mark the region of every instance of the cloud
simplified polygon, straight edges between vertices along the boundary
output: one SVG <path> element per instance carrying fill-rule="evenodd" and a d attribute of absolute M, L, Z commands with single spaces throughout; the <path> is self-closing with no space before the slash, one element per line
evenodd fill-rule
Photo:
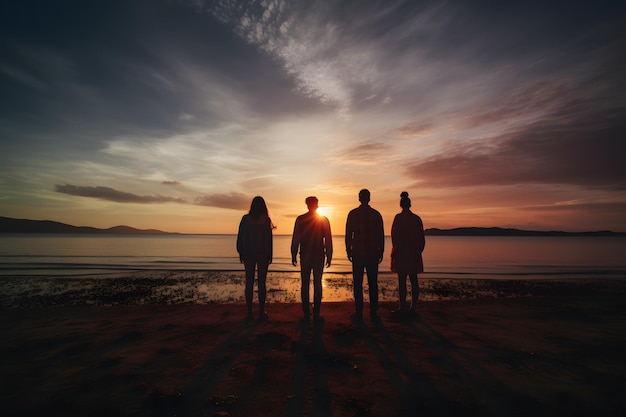
<path fill-rule="evenodd" d="M 547 205 L 522 207 L 521 209 L 531 211 L 575 211 L 601 213 L 600 212 L 622 213 L 626 212 L 626 201 L 621 202 L 570 202 Z"/>
<path fill-rule="evenodd" d="M 169 186 L 178 186 L 182 184 L 178 181 L 162 181 L 161 184 Z"/>
<path fill-rule="evenodd" d="M 197 197 L 192 201 L 182 198 L 158 195 L 139 195 L 114 189 L 115 188 L 100 186 L 80 186 L 68 184 L 62 185 L 55 185 L 55 192 L 76 196 L 93 198 L 121 203 L 155 204 L 166 203 L 190 204 L 202 206 L 241 210 L 248 209 L 251 200 L 249 196 L 236 192 L 224 194 L 208 194 Z M 176 185 L 179 183 L 170 181 L 171 185 Z M 163 181 L 164 184 L 169 181 Z"/>
<path fill-rule="evenodd" d="M 68 184 L 62 185 L 55 185 L 56 192 L 77 196 L 94 198 L 121 203 L 135 203 L 144 204 L 167 203 L 173 202 L 183 204 L 189 204 L 185 199 L 158 195 L 145 195 L 143 196 L 131 193 L 120 191 L 113 188 L 100 186 L 93 187 L 89 186 L 80 186 Z"/>
<path fill-rule="evenodd" d="M 9 77 L 15 81 L 21 83 L 26 86 L 33 89 L 40 90 L 44 90 L 47 88 L 44 82 L 38 79 L 34 76 L 20 69 L 14 68 L 8 65 L 0 65 L 0 74 L 4 74 L 4 75 Z"/>
<path fill-rule="evenodd" d="M 277 0 L 257 3 L 248 3 L 229 0 L 221 0 L 204 7 L 216 18 L 233 26 L 236 33 L 243 39 L 281 62 L 285 71 L 295 79 L 297 93 L 336 107 L 342 114 L 347 114 L 360 88 L 365 87 L 367 97 L 371 95 L 371 88 L 378 83 L 377 65 L 371 54 L 371 45 L 367 46 L 350 37 L 349 28 L 338 22 L 329 4 L 308 4 L 304 2 L 281 1 Z"/>
<path fill-rule="evenodd" d="M 462 128 L 472 128 L 504 121 L 513 121 L 517 119 L 527 119 L 537 116 L 558 106 L 562 102 L 569 99 L 573 91 L 566 88 L 563 83 L 545 80 L 539 80 L 525 83 L 501 94 L 502 99 L 496 102 L 479 104 L 466 115 L 462 124 Z"/>
<path fill-rule="evenodd" d="M 207 206 L 221 208 L 243 210 L 249 208 L 251 199 L 249 196 L 239 193 L 233 192 L 235 193 L 223 194 L 209 194 L 198 197 L 194 201 L 195 205 Z"/>
<path fill-rule="evenodd" d="M 430 134 L 432 125 L 429 123 L 423 123 L 411 122 L 406 124 L 396 129 L 397 134 L 403 137 L 409 137 L 426 136 Z"/>
<path fill-rule="evenodd" d="M 562 184 L 620 190 L 626 190 L 626 165 L 623 160 L 626 153 L 626 101 L 619 92 L 625 81 L 624 76 L 616 74 L 613 69 L 599 66 L 599 70 L 582 79 L 553 79 L 548 82 L 543 81 L 517 89 L 500 109 L 494 104 L 491 109 L 482 109 L 470 114 L 467 127 L 475 127 L 493 123 L 502 131 L 489 136 L 451 145 L 437 154 L 424 159 L 417 159 L 407 164 L 407 173 L 421 183 L 432 186 L 459 186 L 532 184 Z"/>
<path fill-rule="evenodd" d="M 584 129 L 582 125 L 578 131 L 572 126 L 563 125 L 559 126 L 543 121 L 520 130 L 509 132 L 499 137 L 478 144 L 457 146 L 448 153 L 442 153 L 409 165 L 408 174 L 429 186 L 439 186 L 507 185 L 528 183 L 541 184 L 565 184 L 585 186 L 595 186 L 626 190 L 626 167 L 623 157 L 626 153 L 626 146 L 623 141 L 626 134 L 626 124 L 617 122 L 612 126 L 596 129 Z"/>
<path fill-rule="evenodd" d="M 238 184 L 243 188 L 251 191 L 271 188 L 276 185 L 276 178 L 272 176 L 266 177 L 257 177 L 244 180 Z"/>
<path fill-rule="evenodd" d="M 372 142 L 368 143 L 357 145 L 336 153 L 336 155 L 331 159 L 344 163 L 348 163 L 362 165 L 376 164 L 390 152 L 391 145 L 379 142 Z"/>

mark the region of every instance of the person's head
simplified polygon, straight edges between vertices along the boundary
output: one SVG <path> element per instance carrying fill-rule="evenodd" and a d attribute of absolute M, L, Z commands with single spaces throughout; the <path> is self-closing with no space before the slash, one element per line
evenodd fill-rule
<path fill-rule="evenodd" d="M 400 196 L 400 206 L 404 209 L 409 209 L 411 206 L 411 200 L 410 200 L 408 192 L 404 191 L 403 191 Z"/>
<path fill-rule="evenodd" d="M 370 200 L 370 191 L 366 189 L 362 189 L 359 193 L 359 201 L 363 204 L 368 204 Z"/>
<path fill-rule="evenodd" d="M 316 211 L 318 207 L 318 201 L 317 197 L 313 196 L 310 196 L 305 199 L 305 202 L 310 212 L 311 211 Z"/>
<path fill-rule="evenodd" d="M 262 216 L 269 217 L 267 208 L 266 204 L 264 200 L 261 196 L 257 196 L 253 198 L 251 204 L 249 214 L 252 218 L 257 219 Z"/>

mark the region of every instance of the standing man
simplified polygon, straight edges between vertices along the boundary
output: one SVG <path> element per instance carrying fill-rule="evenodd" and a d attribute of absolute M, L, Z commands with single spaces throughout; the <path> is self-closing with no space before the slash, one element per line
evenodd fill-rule
<path fill-rule="evenodd" d="M 314 282 L 314 319 L 319 319 L 322 296 L 322 276 L 325 258 L 326 266 L 330 268 L 333 252 L 332 239 L 329 220 L 325 217 L 317 214 L 318 200 L 315 196 L 306 197 L 305 201 L 308 208 L 308 212 L 297 217 L 294 227 L 291 246 L 292 262 L 293 266 L 297 266 L 296 256 L 300 250 L 301 283 L 301 296 L 304 319 L 308 320 L 310 316 L 310 277 L 312 271 Z"/>
<path fill-rule="evenodd" d="M 369 206 L 370 196 L 369 190 L 363 188 L 359 193 L 360 206 L 350 211 L 347 218 L 345 240 L 347 255 L 352 264 L 354 287 L 354 295 L 356 311 L 352 317 L 356 320 L 362 320 L 363 308 L 363 275 L 365 270 L 367 271 L 370 305 L 370 315 L 373 321 L 378 320 L 377 312 L 378 306 L 378 286 L 377 282 L 378 266 L 383 259 L 384 245 L 384 232 L 382 216 L 378 211 Z"/>

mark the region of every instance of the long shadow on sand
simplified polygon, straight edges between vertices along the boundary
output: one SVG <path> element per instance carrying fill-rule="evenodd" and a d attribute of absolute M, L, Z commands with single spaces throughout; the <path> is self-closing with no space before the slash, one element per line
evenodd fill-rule
<path fill-rule="evenodd" d="M 207 403 L 216 390 L 219 384 L 240 354 L 243 348 L 263 322 L 262 320 L 252 321 L 246 320 L 210 355 L 203 367 L 198 370 L 194 379 L 185 387 L 179 400 L 174 404 L 155 404 L 147 401 L 143 405 L 139 415 L 169 415 L 196 416 L 206 409 Z"/>
<path fill-rule="evenodd" d="M 415 365 L 396 343 L 392 339 L 381 321 L 374 323 L 371 329 L 364 322 L 357 322 L 356 327 L 360 332 L 364 341 L 375 356 L 387 375 L 392 386 L 399 396 L 399 405 L 402 413 L 408 415 L 434 415 L 453 415 L 448 413 L 453 410 L 448 405 L 441 394 L 435 390 L 432 383 L 423 372 L 418 369 Z M 438 408 L 433 410 L 426 402 L 420 400 L 425 398 L 429 399 L 428 404 L 436 404 Z M 382 347 L 387 346 L 389 353 Z"/>
<path fill-rule="evenodd" d="M 310 351 L 308 347 L 309 331 L 311 327 L 307 321 L 300 321 L 298 327 L 299 338 L 294 347 L 296 354 L 293 369 L 292 390 L 289 396 L 285 416 L 293 417 L 306 415 L 306 395 L 307 370 L 311 371 L 313 375 L 312 415 L 322 417 L 332 416 L 332 409 L 328 381 L 328 368 L 326 354 L 323 342 L 323 334 L 325 321 L 323 319 L 314 321 L 312 339 L 312 347 Z"/>
<path fill-rule="evenodd" d="M 440 333 L 421 317 L 417 317 L 413 320 L 408 320 L 404 323 L 423 341 L 425 346 L 437 355 L 434 361 L 437 368 L 447 375 L 449 383 L 456 384 L 460 387 L 463 403 L 457 411 L 462 412 L 466 415 L 509 415 L 512 409 L 522 415 L 526 414 L 531 415 L 542 408 L 535 399 L 518 394 L 514 388 L 506 386 L 505 382 L 495 376 L 460 347 Z"/>

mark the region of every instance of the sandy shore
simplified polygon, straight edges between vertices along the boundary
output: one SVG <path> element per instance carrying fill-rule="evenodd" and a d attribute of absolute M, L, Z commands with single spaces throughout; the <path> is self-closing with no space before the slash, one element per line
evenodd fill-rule
<path fill-rule="evenodd" d="M 141 304 L 205 304 L 244 303 L 244 271 L 132 271 L 103 274 L 68 276 L 0 276 L 0 309 L 93 305 L 107 306 Z M 584 295 L 589 292 L 610 294 L 622 290 L 626 279 L 595 278 L 587 276 L 565 278 L 557 276 L 547 279 L 529 279 L 523 276 L 512 276 L 497 279 L 482 277 L 467 278 L 462 276 L 453 278 L 423 274 L 419 281 L 421 301 L 458 300 L 555 295 Z M 267 279 L 268 301 L 274 303 L 291 303 L 300 301 L 300 273 L 270 272 Z M 328 302 L 353 301 L 353 292 L 351 274 L 325 273 L 323 279 L 323 301 Z M 382 301 L 398 301 L 398 284 L 394 273 L 379 274 L 379 296 Z M 363 291 L 368 291 L 366 283 Z"/>
<path fill-rule="evenodd" d="M 623 387 L 626 382 L 626 281 L 595 280 L 583 282 L 534 282 L 531 292 L 516 281 L 501 285 L 522 290 L 512 297 L 494 296 L 422 302 L 417 317 L 401 320 L 390 317 L 395 302 L 382 303 L 380 323 L 350 321 L 353 306 L 351 302 L 330 302 L 323 304 L 321 322 L 303 323 L 299 303 L 270 303 L 268 320 L 246 320 L 244 306 L 238 303 L 181 304 L 135 303 L 130 299 L 110 305 L 77 305 L 70 296 L 68 303 L 35 301 L 9 306 L 4 295 L 1 316 L 0 366 L 2 372 L 0 401 L 4 416 L 44 415 L 49 416 L 216 416 L 395 416 L 432 415 L 455 416 L 598 416 L 623 415 L 626 409 Z M 456 288 L 460 293 L 479 284 L 457 279 Z"/>

